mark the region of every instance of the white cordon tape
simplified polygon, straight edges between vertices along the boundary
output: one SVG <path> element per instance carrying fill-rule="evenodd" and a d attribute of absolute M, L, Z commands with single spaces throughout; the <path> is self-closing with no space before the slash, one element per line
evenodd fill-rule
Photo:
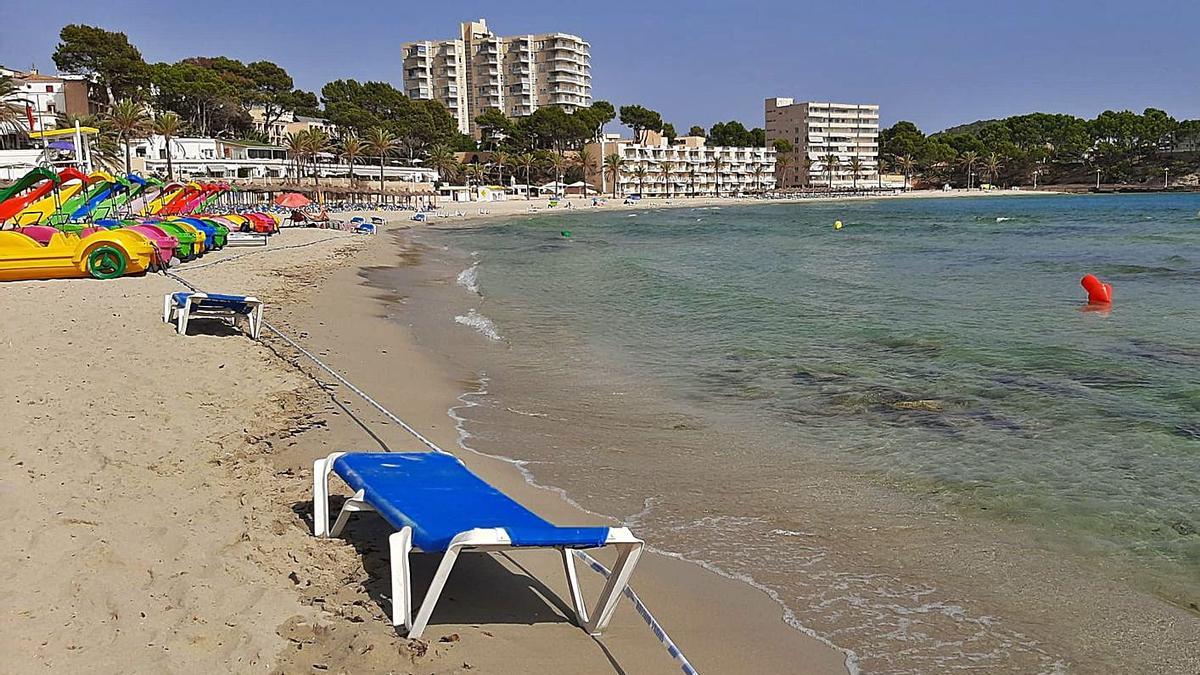
<path fill-rule="evenodd" d="M 266 328 L 292 347 L 310 359 L 318 366 L 385 416 L 396 423 L 432 451 L 444 454 L 450 454 L 386 408 L 306 349 L 270 324 L 263 322 Z M 622 593 L 633 603 L 635 609 L 660 643 L 665 647 L 669 654 L 678 664 L 685 675 L 699 675 L 696 670 L 635 592 L 628 584 Z M 580 559 L 591 569 L 607 579 L 612 574 L 609 569 L 583 550 L 574 550 L 573 554 Z M 174 273 L 164 271 L 164 274 L 178 281 L 190 290 L 196 291 L 195 287 Z"/>

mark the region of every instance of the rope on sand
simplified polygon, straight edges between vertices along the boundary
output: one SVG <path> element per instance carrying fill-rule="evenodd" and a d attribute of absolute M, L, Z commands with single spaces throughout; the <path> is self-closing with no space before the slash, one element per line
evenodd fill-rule
<path fill-rule="evenodd" d="M 271 324 L 264 321 L 263 326 L 293 348 L 308 358 L 319 367 L 386 417 L 397 424 L 432 451 L 444 454 L 450 454 L 395 414 L 309 351 Z M 685 675 L 698 675 L 696 670 L 645 604 L 628 584 L 622 592 L 633 604 L 635 609 L 656 638 L 664 647 Z M 587 567 L 607 579 L 612 574 L 609 569 L 589 554 L 581 550 L 572 550 L 573 554 L 585 563 Z M 176 274 L 165 270 L 163 274 L 177 281 L 190 290 L 196 292 L 197 288 Z"/>

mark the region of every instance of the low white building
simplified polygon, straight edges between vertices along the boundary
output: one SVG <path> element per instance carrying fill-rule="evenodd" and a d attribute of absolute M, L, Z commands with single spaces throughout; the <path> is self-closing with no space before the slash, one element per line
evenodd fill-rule
<path fill-rule="evenodd" d="M 205 138 L 172 138 L 171 143 L 171 162 L 177 176 L 234 179 L 278 179 L 312 175 L 312 166 L 308 165 L 298 172 L 296 164 L 282 147 L 245 141 Z M 163 175 L 167 174 L 167 155 L 165 139 L 161 136 L 152 136 L 133 145 L 133 155 L 144 162 L 146 171 Z M 385 164 L 383 171 L 385 181 L 399 181 L 409 183 L 433 183 L 437 181 L 437 172 L 426 168 Z M 322 177 L 345 177 L 350 175 L 350 167 L 329 155 L 322 155 L 317 163 L 317 172 Z M 378 180 L 380 170 L 378 164 L 356 163 L 353 169 L 354 176 L 363 180 Z"/>
<path fill-rule="evenodd" d="M 618 195 L 640 194 L 644 197 L 730 196 L 773 190 L 775 186 L 775 152 L 773 148 L 707 146 L 704 137 L 681 137 L 671 141 L 651 131 L 644 144 L 611 136 L 605 138 L 603 154 L 599 143 L 589 144 L 589 153 L 597 163 L 596 172 L 603 170 L 603 156 L 616 153 L 622 160 L 616 191 Z M 611 175 L 606 174 L 607 192 L 612 192 Z"/>

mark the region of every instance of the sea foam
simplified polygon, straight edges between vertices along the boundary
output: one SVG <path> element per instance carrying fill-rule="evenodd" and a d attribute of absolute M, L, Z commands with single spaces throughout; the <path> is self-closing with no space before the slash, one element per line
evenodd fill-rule
<path fill-rule="evenodd" d="M 501 341 L 503 338 L 499 333 L 494 323 L 487 317 L 479 313 L 475 309 L 471 309 L 466 315 L 459 315 L 455 317 L 454 322 L 471 327 L 488 338 L 495 341 Z"/>
<path fill-rule="evenodd" d="M 457 276 L 456 280 L 458 284 L 476 295 L 482 295 L 478 283 L 478 269 L 479 263 L 475 262 L 470 266 L 461 271 Z"/>

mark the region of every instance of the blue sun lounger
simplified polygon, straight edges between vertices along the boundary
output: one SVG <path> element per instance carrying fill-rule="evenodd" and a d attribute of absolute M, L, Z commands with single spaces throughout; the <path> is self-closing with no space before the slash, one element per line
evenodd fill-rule
<path fill-rule="evenodd" d="M 247 318 L 250 339 L 258 339 L 261 327 L 263 310 L 262 301 L 250 296 L 195 292 L 178 292 L 165 295 L 163 321 L 169 324 L 174 318 L 177 323 L 177 333 L 186 334 L 188 322 L 193 316 L 219 318 L 234 324 L 239 316 Z"/>
<path fill-rule="evenodd" d="M 314 462 L 314 534 L 319 537 L 339 536 L 351 512 L 376 511 L 398 531 L 389 536 L 393 625 L 406 629 L 409 638 L 421 637 L 460 551 L 492 551 L 526 548 L 553 548 L 561 552 L 578 625 L 597 636 L 606 626 L 641 554 L 643 543 L 624 527 L 559 527 L 549 523 L 472 473 L 459 459 L 447 454 L 428 452 L 407 453 L 335 453 Z M 614 546 L 619 555 L 592 613 L 588 611 L 577 576 L 572 549 Z M 414 621 L 413 617 L 409 554 L 413 551 L 445 553 Z M 329 528 L 328 479 L 330 472 L 336 473 L 355 492 L 343 506 L 333 527 Z"/>

